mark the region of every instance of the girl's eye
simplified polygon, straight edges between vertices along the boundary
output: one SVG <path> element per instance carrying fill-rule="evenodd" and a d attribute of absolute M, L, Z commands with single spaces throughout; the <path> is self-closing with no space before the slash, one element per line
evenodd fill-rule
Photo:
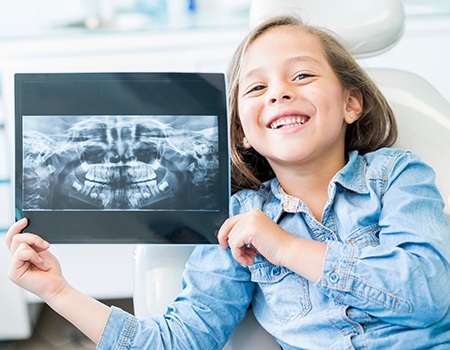
<path fill-rule="evenodd" d="M 304 73 L 302 73 L 297 75 L 296 75 L 294 79 L 295 80 L 303 80 L 307 78 L 312 77 L 312 75 Z"/>
<path fill-rule="evenodd" d="M 264 89 L 266 87 L 263 85 L 258 85 L 256 86 L 255 86 L 251 88 L 246 92 L 249 93 L 257 91 L 260 91 Z"/>

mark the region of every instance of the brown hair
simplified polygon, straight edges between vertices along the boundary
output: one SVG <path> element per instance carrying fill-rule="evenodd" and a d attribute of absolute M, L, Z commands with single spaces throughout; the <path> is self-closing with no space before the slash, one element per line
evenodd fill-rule
<path fill-rule="evenodd" d="M 347 126 L 345 141 L 345 151 L 357 150 L 362 154 L 393 145 L 397 137 L 397 127 L 393 113 L 384 96 L 369 76 L 359 65 L 334 34 L 325 30 L 305 24 L 295 16 L 279 16 L 262 23 L 251 31 L 236 50 L 228 71 L 230 116 L 231 154 L 232 165 L 231 170 L 233 191 L 246 188 L 258 189 L 263 183 L 275 176 L 267 160 L 253 149 L 247 149 L 243 147 L 242 142 L 244 135 L 238 112 L 238 95 L 240 72 L 243 59 L 250 45 L 260 36 L 272 28 L 283 26 L 294 26 L 299 27 L 316 37 L 319 41 L 330 65 L 344 88 L 350 90 L 360 90 L 363 100 L 363 109 L 358 120 Z"/>

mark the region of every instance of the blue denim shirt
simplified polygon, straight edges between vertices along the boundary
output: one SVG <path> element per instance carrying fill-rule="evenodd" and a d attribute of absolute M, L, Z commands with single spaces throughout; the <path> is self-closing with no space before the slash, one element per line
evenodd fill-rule
<path fill-rule="evenodd" d="M 234 261 L 229 251 L 214 245 L 197 247 L 187 264 L 183 277 L 183 291 L 168 308 L 166 314 L 139 320 L 117 308 L 113 308 L 98 346 L 101 349 L 221 349 L 250 305 L 259 321 L 276 339 L 284 349 L 450 349 L 450 228 L 443 212 L 443 201 L 434 184 L 434 172 L 416 156 L 408 152 L 392 149 L 383 149 L 366 155 L 350 152 L 348 164 L 330 181 L 328 191 L 329 199 L 324 209 L 322 222 L 318 222 L 307 207 L 299 200 L 293 213 L 283 211 L 278 181 L 274 179 L 259 191 L 245 190 L 233 195 L 231 202 L 232 215 L 259 208 L 291 234 L 328 243 L 322 276 L 315 284 L 283 267 L 275 266 L 259 255 L 252 267 L 244 268 Z"/>

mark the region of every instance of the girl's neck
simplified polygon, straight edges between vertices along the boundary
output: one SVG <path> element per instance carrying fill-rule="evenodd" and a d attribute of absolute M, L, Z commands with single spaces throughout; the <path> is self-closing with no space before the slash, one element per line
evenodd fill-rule
<path fill-rule="evenodd" d="M 277 169 L 276 174 L 281 186 L 286 193 L 292 196 L 299 198 L 311 211 L 317 220 L 321 221 L 324 208 L 328 199 L 328 187 L 331 180 L 342 168 L 345 164 L 345 156 L 341 159 L 335 159 L 329 160 L 325 163 L 317 163 L 307 168 L 291 169 Z"/>

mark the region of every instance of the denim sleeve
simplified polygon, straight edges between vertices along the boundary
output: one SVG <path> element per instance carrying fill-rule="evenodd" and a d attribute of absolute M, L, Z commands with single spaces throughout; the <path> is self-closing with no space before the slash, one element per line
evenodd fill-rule
<path fill-rule="evenodd" d="M 176 349 L 218 349 L 223 347 L 239 322 L 245 315 L 252 296 L 254 287 L 250 280 L 250 272 L 234 261 L 229 250 L 223 250 L 216 245 L 198 247 L 188 261 L 183 276 L 183 290 L 169 307 L 164 315 L 156 315 L 141 320 L 117 308 L 113 307 L 98 345 L 98 349 L 159 349 L 163 350 Z"/>
<path fill-rule="evenodd" d="M 382 179 L 381 203 L 382 207 L 379 218 L 379 245 L 363 247 L 351 245 L 335 241 L 328 244 L 324 265 L 323 273 L 316 285 L 320 290 L 338 302 L 358 308 L 387 322 L 409 327 L 426 327 L 441 319 L 450 307 L 450 264 L 450 229 L 443 212 L 443 201 L 434 183 L 435 175 L 432 169 L 410 153 L 404 153 L 392 163 L 386 179 Z"/>

